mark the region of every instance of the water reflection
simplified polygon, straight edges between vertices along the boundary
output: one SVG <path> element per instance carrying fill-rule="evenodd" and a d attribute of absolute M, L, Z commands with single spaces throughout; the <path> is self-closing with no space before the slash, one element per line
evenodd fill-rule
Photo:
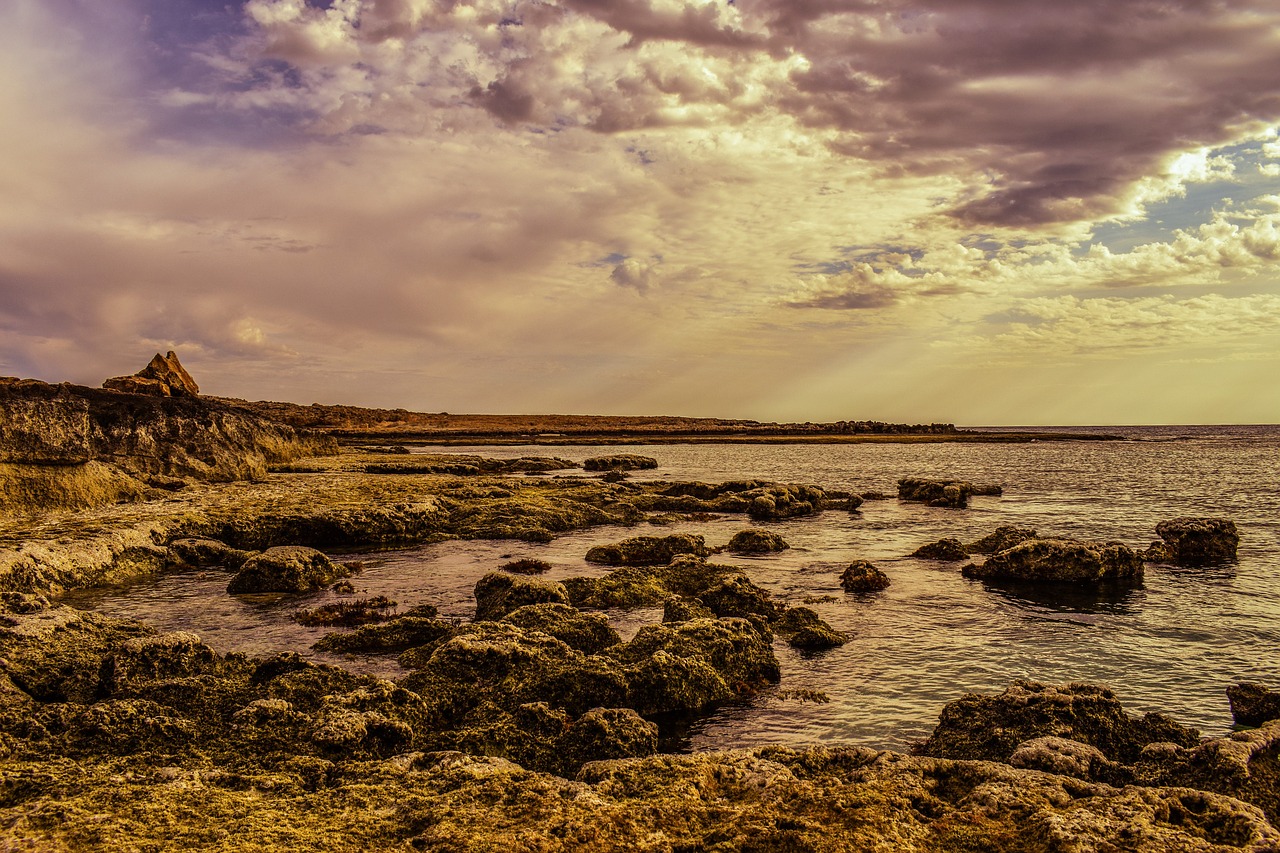
<path fill-rule="evenodd" d="M 1072 614 L 1104 614 L 1126 616 L 1133 615 L 1142 598 L 1140 585 L 1122 584 L 1083 585 L 1069 582 L 1041 582 L 985 579 L 977 582 L 988 592 L 1000 596 L 1017 605 L 1030 607 L 1040 612 Z"/>

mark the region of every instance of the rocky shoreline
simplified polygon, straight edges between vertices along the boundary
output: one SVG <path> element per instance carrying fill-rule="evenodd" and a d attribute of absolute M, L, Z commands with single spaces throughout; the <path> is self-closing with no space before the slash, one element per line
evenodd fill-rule
<path fill-rule="evenodd" d="M 909 755 L 862 748 L 776 747 L 682 755 L 657 753 L 663 715 L 697 713 L 777 682 L 776 639 L 803 649 L 829 648 L 846 640 L 810 609 L 777 601 L 718 553 L 773 555 L 789 547 L 776 533 L 748 528 L 723 546 L 683 533 L 632 536 L 587 553 L 605 574 L 546 582 L 536 560 L 497 566 L 476 584 L 473 620 L 443 619 L 427 604 L 328 633 L 318 647 L 395 658 L 408 673 L 394 682 L 283 653 L 254 658 L 216 651 L 194 635 L 75 609 L 57 601 L 59 594 L 196 566 L 226 573 L 228 595 L 269 589 L 283 595 L 334 584 L 360 569 L 333 552 L 463 538 L 547 541 L 569 531 L 602 525 L 659 524 L 715 512 L 760 522 L 858 510 L 865 498 L 812 485 L 746 480 L 717 484 L 631 479 L 652 460 L 631 455 L 592 460 L 587 474 L 555 456 L 503 460 L 344 447 L 165 384 L 176 371 L 160 356 L 151 375 L 117 381 L 146 394 L 15 383 L 0 387 L 5 476 L 25 484 L 0 521 L 0 837 L 10 849 L 267 850 L 541 850 L 1280 851 L 1280 696 L 1261 685 L 1229 686 L 1239 732 L 1209 739 L 1161 714 L 1131 717 L 1105 686 L 1017 682 L 998 695 L 967 695 L 945 705 L 933 734 Z M 1088 584 L 1140 578 L 1144 560 L 1198 565 L 1233 558 L 1238 534 L 1226 520 L 1183 518 L 1159 526 L 1160 542 L 1139 553 L 1123 545 L 1038 538 L 1035 531 L 1003 528 L 973 543 L 947 539 L 921 549 L 920 558 L 958 562 L 989 554 L 963 570 L 974 577 Z M 999 487 L 904 477 L 899 497 L 955 510 Z M 661 605 L 663 620 L 623 642 L 599 610 Z M 131 485 L 67 498 L 66 478 L 93 476 L 85 466 L 100 466 Z M 849 595 L 874 595 L 891 580 L 864 560 L 844 571 Z"/>

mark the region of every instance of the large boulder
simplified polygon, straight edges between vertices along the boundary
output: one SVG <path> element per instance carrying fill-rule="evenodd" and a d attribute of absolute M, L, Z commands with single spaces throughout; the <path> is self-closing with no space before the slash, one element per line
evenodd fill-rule
<path fill-rule="evenodd" d="M 228 584 L 228 592 L 232 594 L 262 593 L 267 592 L 302 593 L 322 589 L 351 574 L 349 568 L 335 562 L 318 550 L 303 546 L 276 546 L 246 560 Z"/>
<path fill-rule="evenodd" d="M 880 570 L 868 561 L 858 560 L 850 564 L 843 572 L 841 578 L 841 585 L 848 592 L 860 593 L 876 591 L 887 588 L 890 584 L 889 578 Z"/>
<path fill-rule="evenodd" d="M 1019 680 L 997 696 L 970 694 L 945 705 L 933 734 L 913 750 L 918 754 L 943 758 L 1008 762 L 1023 743 L 1045 737 L 1065 738 L 1095 747 L 1109 760 L 1130 765 L 1137 761 L 1147 744 L 1166 742 L 1189 748 L 1199 744 L 1199 733 L 1155 712 L 1139 718 L 1126 714 L 1114 693 L 1106 687 L 1088 684 L 1047 685 Z"/>
<path fill-rule="evenodd" d="M 1166 545 L 1172 562 L 1180 565 L 1193 566 L 1217 564 L 1236 560 L 1239 537 L 1234 523 L 1226 518 L 1180 517 L 1158 523 L 1155 530 Z"/>
<path fill-rule="evenodd" d="M 199 388 L 195 381 L 180 363 L 175 352 L 169 351 L 165 357 L 157 353 L 145 368 L 133 375 L 107 379 L 103 384 L 104 388 L 132 393 L 147 394 L 157 396 L 194 397 L 199 395 Z"/>
<path fill-rule="evenodd" d="M 1087 583 L 1114 582 L 1139 583 L 1143 577 L 1143 563 L 1141 557 L 1128 547 L 1118 543 L 1100 543 L 1053 539 L 1036 539 L 1027 541 L 993 555 L 982 565 L 969 564 L 962 569 L 963 576 L 977 579 Z"/>
<path fill-rule="evenodd" d="M 525 605 L 547 603 L 569 604 L 569 597 L 564 584 L 499 572 L 491 572 L 480 579 L 473 590 L 477 601 L 475 621 L 496 620 Z"/>
<path fill-rule="evenodd" d="M 587 553 L 585 558 L 589 562 L 623 566 L 665 565 L 678 555 L 689 554 L 704 557 L 710 553 L 702 536 L 690 534 L 673 534 L 664 537 L 640 536 L 607 545 L 593 547 Z"/>

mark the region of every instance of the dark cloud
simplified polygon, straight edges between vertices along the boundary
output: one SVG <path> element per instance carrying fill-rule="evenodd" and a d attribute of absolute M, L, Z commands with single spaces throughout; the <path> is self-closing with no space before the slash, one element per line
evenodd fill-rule
<path fill-rule="evenodd" d="M 859 285 L 858 287 L 838 292 L 822 293 L 807 299 L 794 301 L 786 303 L 788 307 L 799 308 L 839 310 L 863 310 L 884 308 L 894 305 L 898 300 L 897 295 L 888 287 L 876 285 Z"/>

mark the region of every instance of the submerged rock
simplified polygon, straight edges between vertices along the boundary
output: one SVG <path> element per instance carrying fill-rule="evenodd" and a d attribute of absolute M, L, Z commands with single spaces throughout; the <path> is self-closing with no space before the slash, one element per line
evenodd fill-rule
<path fill-rule="evenodd" d="M 1239 537 L 1233 521 L 1220 518 L 1181 517 L 1157 523 L 1156 532 L 1166 544 L 1172 562 L 1181 565 L 1192 566 L 1209 565 L 1235 561 Z"/>
<path fill-rule="evenodd" d="M 954 538 L 945 538 L 921 547 L 910 555 L 915 558 L 954 562 L 967 559 L 970 555 L 959 540 Z"/>
<path fill-rule="evenodd" d="M 789 544 L 779 535 L 768 531 L 756 529 L 747 529 L 734 534 L 725 550 L 732 553 L 753 555 L 758 554 L 776 553 L 790 548 Z"/>
<path fill-rule="evenodd" d="M 569 604 L 569 597 L 564 584 L 492 571 L 480 579 L 473 590 L 477 602 L 475 621 L 496 620 L 525 605 L 548 603 Z"/>
<path fill-rule="evenodd" d="M 1037 531 L 1029 528 L 1021 528 L 1010 525 L 998 526 L 995 531 L 965 546 L 969 554 L 989 554 L 1005 550 L 1028 540 L 1037 538 Z"/>
<path fill-rule="evenodd" d="M 1280 720 L 1280 692 L 1270 691 L 1263 685 L 1255 683 L 1241 683 L 1227 688 L 1227 694 L 1233 719 L 1237 725 L 1260 726 L 1271 720 Z"/>
<path fill-rule="evenodd" d="M 860 593 L 881 590 L 887 588 L 890 584 L 890 580 L 885 574 L 868 561 L 858 560 L 850 564 L 843 572 L 841 578 L 841 585 L 848 592 Z"/>
<path fill-rule="evenodd" d="M 965 577 L 981 579 L 1043 581 L 1082 583 L 1119 582 L 1136 583 L 1143 579 L 1143 563 L 1141 558 L 1127 546 L 1117 543 L 1099 543 L 1052 539 L 1037 539 L 1026 541 L 993 555 L 982 565 L 969 564 L 961 570 Z"/>
<path fill-rule="evenodd" d="M 624 566 L 666 565 L 676 556 L 686 554 L 704 557 L 710 553 L 702 536 L 690 534 L 674 534 L 662 537 L 639 536 L 613 544 L 593 547 L 586 554 L 587 562 Z"/>
<path fill-rule="evenodd" d="M 318 550 L 303 546 L 276 546 L 246 560 L 229 582 L 227 589 L 230 594 L 264 593 L 268 592 L 301 593 L 321 589 L 352 573 L 348 568 L 335 562 Z"/>
<path fill-rule="evenodd" d="M 621 471 L 654 469 L 658 468 L 658 462 L 655 458 L 632 454 L 617 454 L 607 456 L 590 458 L 584 461 L 583 468 L 587 471 L 599 472 L 604 471 Z"/>
<path fill-rule="evenodd" d="M 775 626 L 778 633 L 785 637 L 790 645 L 796 648 L 813 651 L 836 647 L 848 643 L 848 638 L 830 626 L 813 610 L 807 607 L 792 607 L 787 609 Z"/>

